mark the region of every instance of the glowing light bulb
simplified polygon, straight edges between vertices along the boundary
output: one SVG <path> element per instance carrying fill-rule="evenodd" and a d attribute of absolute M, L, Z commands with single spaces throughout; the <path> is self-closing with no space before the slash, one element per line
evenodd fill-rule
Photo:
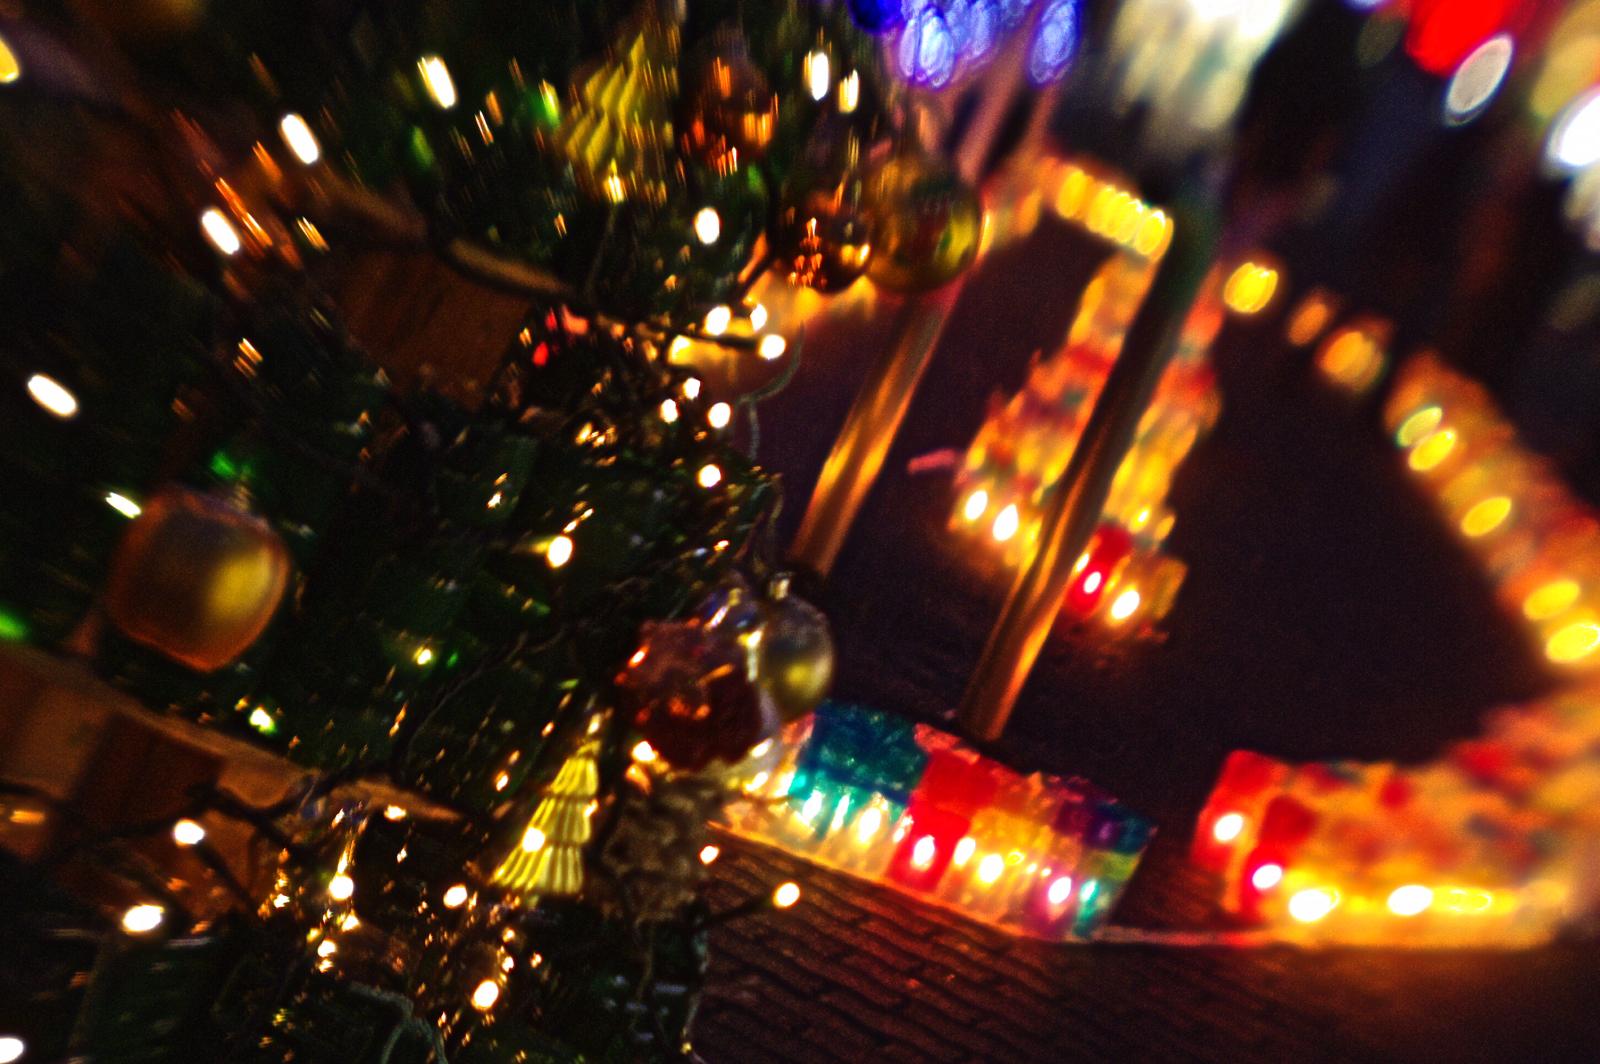
<path fill-rule="evenodd" d="M 732 417 L 732 410 L 731 405 L 725 402 L 718 402 L 710 407 L 707 413 L 707 422 L 714 429 L 724 429 L 730 424 Z"/>
<path fill-rule="evenodd" d="M 521 848 L 524 852 L 533 853 L 543 848 L 546 842 L 546 834 L 537 827 L 530 827 L 525 831 L 520 844 Z"/>
<path fill-rule="evenodd" d="M 328 891 L 329 896 L 337 901 L 344 901 L 352 898 L 355 888 L 354 880 L 348 875 L 341 873 L 334 876 L 329 882 Z"/>
<path fill-rule="evenodd" d="M 975 854 L 977 843 L 974 838 L 967 836 L 958 843 L 953 853 L 952 862 L 958 868 L 964 867 Z"/>
<path fill-rule="evenodd" d="M 108 492 L 105 497 L 105 501 L 111 508 L 129 519 L 138 518 L 142 512 L 142 507 L 131 499 L 117 492 Z"/>
<path fill-rule="evenodd" d="M 242 241 L 237 231 L 222 212 L 215 208 L 209 208 L 201 214 L 200 222 L 204 235 L 217 250 L 226 256 L 232 256 L 242 248 Z"/>
<path fill-rule="evenodd" d="M 699 210 L 694 217 L 693 224 L 696 237 L 704 246 L 713 244 L 719 239 L 721 232 L 721 225 L 720 216 L 714 208 L 706 207 Z"/>
<path fill-rule="evenodd" d="M 702 864 L 706 865 L 710 865 L 717 859 L 720 854 L 720 848 L 713 844 L 708 844 L 701 849 L 699 853 L 699 858 Z"/>
<path fill-rule="evenodd" d="M 1142 600 L 1140 593 L 1136 588 L 1128 588 L 1120 593 L 1114 600 L 1109 611 L 1111 619 L 1115 622 L 1121 622 L 1126 620 L 1136 612 Z"/>
<path fill-rule="evenodd" d="M 1499 91 L 1511 66 L 1515 51 L 1512 37 L 1502 33 L 1489 38 L 1463 59 L 1452 75 L 1445 94 L 1444 109 L 1446 124 L 1459 125 L 1472 121 L 1485 110 Z"/>
<path fill-rule="evenodd" d="M 320 157 L 320 147 L 317 139 L 304 118 L 297 113 L 292 112 L 285 115 L 279 123 L 280 134 L 286 144 L 301 163 L 308 166 L 317 162 Z"/>
<path fill-rule="evenodd" d="M 545 553 L 547 561 L 551 568 L 559 568 L 567 564 L 572 558 L 574 551 L 573 541 L 567 535 L 559 535 L 552 538 L 546 546 Z"/>
<path fill-rule="evenodd" d="M 425 667 L 431 663 L 435 658 L 435 654 L 433 650 L 426 646 L 422 646 L 414 654 L 413 659 L 419 667 Z"/>
<path fill-rule="evenodd" d="M 728 306 L 719 304 L 711 309 L 706 315 L 704 321 L 704 331 L 711 336 L 719 336 L 726 332 L 732 321 L 732 309 Z"/>
<path fill-rule="evenodd" d="M 131 907 L 124 913 L 121 922 L 125 931 L 135 934 L 142 934 L 155 930 L 164 921 L 164 910 L 162 906 L 154 904 L 139 904 Z"/>
<path fill-rule="evenodd" d="M 21 65 L 14 51 L 4 37 L 0 37 L 0 85 L 13 83 L 19 79 L 22 72 Z"/>
<path fill-rule="evenodd" d="M 773 904 L 777 909 L 788 909 L 799 901 L 801 894 L 801 888 L 793 881 L 781 884 L 774 892 L 772 896 Z"/>
<path fill-rule="evenodd" d="M 773 744 L 773 740 L 768 738 L 753 746 L 749 751 L 747 756 L 757 758 L 765 756 L 772 748 Z"/>
<path fill-rule="evenodd" d="M 694 400 L 698 398 L 701 392 L 702 384 L 698 378 L 690 377 L 683 382 L 682 389 L 683 395 L 690 400 Z"/>
<path fill-rule="evenodd" d="M 452 77 L 443 59 L 436 55 L 425 55 L 418 62 L 418 67 L 422 77 L 425 89 L 436 105 L 443 109 L 447 110 L 454 106 L 458 98 Z"/>
<path fill-rule="evenodd" d="M 26 1051 L 26 1044 L 23 1039 L 15 1036 L 0 1036 L 0 1064 L 14 1064 L 22 1059 Z M 4 66 L 0 65 L 0 83 L 9 80 L 14 80 L 15 75 L 8 79 L 4 75 Z M 0 40 L 0 53 L 4 48 L 4 42 Z M 4 59 L 0 58 L 1 65 Z"/>
<path fill-rule="evenodd" d="M 869 807 L 861 816 L 856 829 L 858 840 L 864 844 L 870 841 L 883 826 L 883 814 L 878 808 Z"/>
<path fill-rule="evenodd" d="M 658 754 L 648 741 L 641 740 L 632 748 L 632 756 L 635 761 L 645 763 L 651 763 L 657 760 Z"/>
<path fill-rule="evenodd" d="M 663 421 L 669 424 L 675 423 L 678 419 L 680 415 L 677 403 L 673 399 L 669 398 L 662 402 L 659 409 L 660 415 Z"/>
<path fill-rule="evenodd" d="M 757 302 L 750 310 L 748 315 L 752 330 L 759 331 L 763 328 L 768 319 L 768 312 L 763 303 Z"/>
<path fill-rule="evenodd" d="M 337 952 L 337 943 L 331 940 L 325 939 L 318 946 L 316 951 L 319 957 L 325 958 L 329 958 Z"/>
<path fill-rule="evenodd" d="M 1590 621 L 1581 621 L 1566 626 L 1558 630 L 1547 640 L 1545 651 L 1547 658 L 1556 664 L 1571 664 L 1589 657 L 1600 645 L 1600 624 Z"/>
<path fill-rule="evenodd" d="M 1260 865 L 1252 874 L 1251 883 L 1254 888 L 1259 891 L 1271 890 L 1283 880 L 1284 870 L 1282 866 L 1274 863 Z"/>
<path fill-rule="evenodd" d="M 1087 574 L 1083 580 L 1082 587 L 1085 594 L 1093 594 L 1100 589 L 1104 579 L 1103 575 L 1098 569 Z"/>
<path fill-rule="evenodd" d="M 1426 472 L 1435 468 L 1446 459 L 1454 448 L 1457 441 L 1456 433 L 1450 428 L 1440 428 L 1419 440 L 1411 452 L 1407 462 L 1414 471 Z"/>
<path fill-rule="evenodd" d="M 989 495 L 985 489 L 977 489 L 969 495 L 963 507 L 963 516 L 969 522 L 976 522 L 986 512 L 989 502 Z"/>
<path fill-rule="evenodd" d="M 1238 838 L 1243 831 L 1246 823 L 1243 815 L 1236 812 L 1231 812 L 1220 816 L 1214 824 L 1212 832 L 1214 839 L 1218 842 L 1226 844 Z"/>
<path fill-rule="evenodd" d="M 1396 431 L 1396 441 L 1400 446 L 1409 448 L 1432 433 L 1440 425 L 1444 411 L 1438 406 L 1432 405 L 1421 408 L 1410 415 L 1404 420 Z"/>
<path fill-rule="evenodd" d="M 819 102 L 828 95 L 831 85 L 831 61 L 826 53 L 819 50 L 809 53 L 804 59 L 803 70 L 807 87 L 812 99 Z"/>
<path fill-rule="evenodd" d="M 1581 586 L 1572 579 L 1562 578 L 1545 584 L 1531 592 L 1523 602 L 1523 612 L 1529 620 L 1539 621 L 1551 618 L 1563 612 L 1577 601 L 1581 593 Z"/>
<path fill-rule="evenodd" d="M 1408 917 L 1419 915 L 1432 905 L 1434 898 L 1433 890 L 1423 885 L 1412 884 L 1399 887 L 1390 893 L 1387 902 L 1388 909 L 1397 916 Z"/>
<path fill-rule="evenodd" d="M 1337 901 L 1333 893 L 1325 889 L 1313 888 L 1300 891 L 1291 897 L 1288 904 L 1288 912 L 1294 919 L 1303 923 L 1312 923 L 1322 920 L 1335 908 Z"/>
<path fill-rule="evenodd" d="M 998 854 L 988 854 L 979 863 L 977 874 L 979 880 L 986 885 L 991 885 L 999 879 L 1004 870 L 1005 864 L 1004 859 Z"/>
<path fill-rule="evenodd" d="M 468 888 L 462 884 L 456 884 L 448 888 L 445 892 L 442 899 L 444 906 L 451 909 L 458 908 L 467 901 L 469 894 Z"/>
<path fill-rule="evenodd" d="M 923 836 L 914 844 L 911 859 L 912 867 L 919 869 L 926 869 L 930 867 L 936 855 L 937 849 L 936 842 L 932 836 Z"/>
<path fill-rule="evenodd" d="M 1558 169 L 1571 172 L 1584 169 L 1600 160 L 1600 89 L 1591 89 L 1568 104 L 1553 126 L 1547 142 L 1546 155 L 1551 164 Z"/>
<path fill-rule="evenodd" d="M 1047 901 L 1053 906 L 1061 906 L 1070 898 L 1073 886 L 1072 878 L 1068 876 L 1063 876 L 1054 880 L 1047 889 Z"/>
<path fill-rule="evenodd" d="M 813 791 L 808 797 L 801 810 L 801 817 L 808 822 L 814 820 L 820 813 L 824 799 L 821 791 Z"/>
<path fill-rule="evenodd" d="M 178 821 L 173 826 L 172 835 L 175 842 L 182 846 L 191 846 L 199 844 L 206 836 L 205 829 L 194 820 L 185 818 Z"/>
<path fill-rule="evenodd" d="M 1512 505 L 1511 500 L 1504 496 L 1495 496 L 1481 501 L 1471 507 L 1463 517 L 1460 523 L 1461 530 L 1466 536 L 1475 538 L 1484 536 L 1500 527 L 1511 513 Z"/>
<path fill-rule="evenodd" d="M 264 734 L 272 734 L 276 729 L 276 723 L 274 718 L 267 710 L 258 706 L 252 710 L 247 719 L 248 724 Z"/>
<path fill-rule="evenodd" d="M 37 373 L 30 377 L 26 386 L 30 396 L 36 404 L 58 419 L 66 420 L 75 416 L 79 409 L 78 401 L 72 392 L 53 378 L 45 374 Z"/>
<path fill-rule="evenodd" d="M 787 348 L 787 341 L 781 336 L 775 333 L 763 336 L 759 342 L 757 350 L 760 358 L 769 361 L 775 360 L 783 355 Z"/>
<path fill-rule="evenodd" d="M 858 71 L 853 70 L 839 82 L 838 103 L 838 109 L 841 114 L 849 114 L 854 112 L 859 104 L 861 89 L 861 83 Z"/>
<path fill-rule="evenodd" d="M 474 1008 L 480 1011 L 488 1011 L 494 1006 L 500 995 L 500 986 L 493 980 L 484 980 L 478 984 L 471 996 L 471 1002 Z"/>
<path fill-rule="evenodd" d="M 1224 287 L 1224 301 L 1228 308 L 1241 315 L 1253 315 L 1264 309 L 1270 302 L 1277 286 L 1278 272 L 1270 267 L 1247 261 L 1240 265 L 1230 276 Z"/>
<path fill-rule="evenodd" d="M 997 517 L 992 527 L 992 536 L 998 542 L 1005 543 L 1015 536 L 1020 526 L 1020 516 L 1016 503 L 1007 505 Z"/>
<path fill-rule="evenodd" d="M 697 481 L 702 488 L 709 489 L 716 487 L 722 481 L 722 472 L 716 464 L 707 464 L 700 469 L 697 475 Z"/>

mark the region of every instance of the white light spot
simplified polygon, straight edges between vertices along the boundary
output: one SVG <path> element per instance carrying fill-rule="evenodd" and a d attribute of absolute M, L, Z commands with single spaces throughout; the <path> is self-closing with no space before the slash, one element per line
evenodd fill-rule
<path fill-rule="evenodd" d="M 709 489 L 716 487 L 722 481 L 722 472 L 716 464 L 708 464 L 700 468 L 697 477 L 697 481 L 702 488 Z"/>
<path fill-rule="evenodd" d="M 1016 504 L 1012 503 L 1007 505 L 997 517 L 992 527 L 993 538 L 998 542 L 1006 542 L 1015 536 L 1020 526 L 1020 516 Z"/>
<path fill-rule="evenodd" d="M 232 256 L 242 248 L 242 241 L 237 231 L 222 212 L 215 208 L 209 208 L 202 213 L 200 221 L 203 232 L 212 245 L 225 256 Z"/>
<path fill-rule="evenodd" d="M 1047 891 L 1047 900 L 1053 906 L 1059 906 L 1065 903 L 1071 894 L 1073 884 L 1071 878 L 1066 875 L 1053 881 Z"/>
<path fill-rule="evenodd" d="M 14 1036 L 0 1036 L 0 1064 L 14 1064 L 22 1059 L 26 1049 L 26 1044 L 21 1038 Z M 0 78 L 1 81 L 10 79 Z"/>
<path fill-rule="evenodd" d="M 819 50 L 809 53 L 804 60 L 804 72 L 808 89 L 812 99 L 819 102 L 827 96 L 831 85 L 831 63 L 827 54 Z"/>
<path fill-rule="evenodd" d="M 77 414 L 79 407 L 78 401 L 71 391 L 50 376 L 41 373 L 31 376 L 27 383 L 27 389 L 34 402 L 54 416 L 63 420 L 69 419 Z"/>
<path fill-rule="evenodd" d="M 279 125 L 280 134 L 287 145 L 300 162 L 308 166 L 317 162 L 320 157 L 320 147 L 316 137 L 303 117 L 297 113 L 290 112 L 282 118 Z"/>
<path fill-rule="evenodd" d="M 347 874 L 341 873 L 334 876 L 329 882 L 328 891 L 329 896 L 337 901 L 347 901 L 354 895 L 355 887 L 353 879 Z"/>
<path fill-rule="evenodd" d="M 465 903 L 469 895 L 468 888 L 462 884 L 455 884 L 448 888 L 443 895 L 443 903 L 446 908 L 454 909 L 459 907 Z"/>
<path fill-rule="evenodd" d="M 761 338 L 758 347 L 758 354 L 762 359 L 770 361 L 781 357 L 787 349 L 787 342 L 782 336 L 775 334 L 769 334 Z"/>
<path fill-rule="evenodd" d="M 206 835 L 205 829 L 194 820 L 185 818 L 178 821 L 173 825 L 172 834 L 175 842 L 181 846 L 193 846 L 203 841 Z"/>
<path fill-rule="evenodd" d="M 1396 888 L 1388 897 L 1387 904 L 1390 911 L 1399 916 L 1406 917 L 1416 916 L 1427 910 L 1433 904 L 1434 892 L 1425 885 L 1411 884 Z"/>
<path fill-rule="evenodd" d="M 768 319 L 768 312 L 764 305 L 758 302 L 749 310 L 749 319 L 751 324 L 752 330 L 759 331 L 763 328 Z"/>
<path fill-rule="evenodd" d="M 443 59 L 435 55 L 421 57 L 418 64 L 426 90 L 440 109 L 450 109 L 457 101 L 457 95 L 453 80 Z"/>
<path fill-rule="evenodd" d="M 1229 812 L 1218 818 L 1213 827 L 1213 838 L 1218 842 L 1226 844 L 1238 838 L 1245 826 L 1245 818 L 1237 812 Z"/>
<path fill-rule="evenodd" d="M 553 568 L 560 568 L 569 562 L 574 552 L 574 543 L 567 535 L 559 535 L 550 540 L 545 552 L 548 564 Z"/>
<path fill-rule="evenodd" d="M 471 997 L 472 1006 L 480 1011 L 487 1011 L 494 1006 L 500 995 L 500 987 L 494 980 L 483 980 L 474 990 Z"/>
<path fill-rule="evenodd" d="M 137 904 L 128 909 L 122 917 L 122 927 L 129 933 L 140 934 L 152 931 L 161 925 L 165 916 L 163 906 L 152 904 Z"/>
<path fill-rule="evenodd" d="M 105 497 L 106 503 L 113 509 L 127 518 L 132 519 L 139 517 L 142 512 L 142 507 L 133 500 L 117 492 L 108 492 Z"/>
<path fill-rule="evenodd" d="M 697 239 L 704 245 L 714 244 L 720 238 L 721 228 L 720 216 L 713 207 L 705 207 L 698 211 L 694 218 L 693 225 Z"/>
<path fill-rule="evenodd" d="M 1472 121 L 1488 107 L 1504 82 L 1514 56 L 1514 43 L 1508 34 L 1499 34 L 1482 43 L 1463 60 L 1452 75 L 1446 91 L 1444 108 L 1447 125 L 1459 125 Z"/>
<path fill-rule="evenodd" d="M 726 305 L 718 305 L 709 311 L 704 320 L 704 331 L 711 336 L 720 336 L 726 331 L 731 323 L 732 317 L 731 308 Z"/>
<path fill-rule="evenodd" d="M 1274 863 L 1260 865 L 1252 874 L 1251 883 L 1254 888 L 1259 891 L 1269 890 L 1277 886 L 1282 880 L 1284 872 L 1282 866 Z"/>
<path fill-rule="evenodd" d="M 1552 129 L 1546 148 L 1547 158 L 1556 168 L 1567 171 L 1578 171 L 1600 161 L 1600 89 L 1592 89 L 1572 101 L 1564 110 Z"/>
<path fill-rule="evenodd" d="M 732 406 L 725 402 L 718 402 L 710 407 L 707 413 L 707 422 L 714 429 L 724 429 L 730 424 L 732 417 Z"/>

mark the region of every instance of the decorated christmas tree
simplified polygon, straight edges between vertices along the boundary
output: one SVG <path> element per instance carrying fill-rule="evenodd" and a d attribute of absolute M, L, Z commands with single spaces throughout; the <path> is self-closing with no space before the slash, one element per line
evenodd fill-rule
<path fill-rule="evenodd" d="M 89 770 L 60 785 L 17 785 L 43 861 L 13 876 L 22 934 L 8 937 L 0 970 L 48 954 L 24 979 L 41 1008 L 14 1020 L 35 1059 L 382 1061 L 636 1059 L 684 1055 L 714 915 L 701 898 L 707 820 L 777 762 L 777 729 L 809 713 L 826 691 L 833 653 L 826 623 L 773 569 L 770 539 L 781 490 L 752 460 L 756 393 L 714 392 L 692 353 L 794 363 L 801 345 L 748 293 L 764 274 L 833 291 L 863 275 L 881 232 L 882 283 L 905 290 L 943 282 L 973 261 L 977 200 L 902 132 L 873 48 L 840 4 L 372 2 L 32 9 L 0 42 L 17 69 L 0 89 L 0 196 L 12 221 L 0 238 L 6 324 L 0 465 L 11 506 L 0 517 L 0 633 L 5 674 L 33 694 L 9 704 L 10 728 L 49 730 L 60 697 L 104 708 Z M 433 255 L 470 281 L 525 298 L 529 307 L 488 379 L 391 379 L 332 297 L 373 247 Z M 794 904 L 792 885 L 737 912 Z M 140 785 L 128 773 L 130 742 L 148 754 Z M 53 946 L 68 926 L 93 948 Z"/>

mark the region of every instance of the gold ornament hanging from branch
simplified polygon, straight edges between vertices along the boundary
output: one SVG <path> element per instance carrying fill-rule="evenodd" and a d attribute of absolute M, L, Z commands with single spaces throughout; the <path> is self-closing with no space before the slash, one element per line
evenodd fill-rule
<path fill-rule="evenodd" d="M 617 49 L 614 56 L 575 80 L 574 102 L 556 135 L 559 147 L 572 166 L 580 189 L 591 198 L 612 203 L 634 201 L 661 207 L 667 200 L 671 185 L 679 179 L 672 113 L 678 90 L 679 31 L 649 9 L 645 12 L 638 29 Z"/>
<path fill-rule="evenodd" d="M 589 733 L 542 790 L 534 810 L 521 835 L 491 876 L 491 882 L 520 893 L 527 902 L 542 897 L 571 897 L 580 894 L 584 886 L 583 851 L 593 835 L 591 821 L 599 790 L 600 719 L 593 719 Z"/>

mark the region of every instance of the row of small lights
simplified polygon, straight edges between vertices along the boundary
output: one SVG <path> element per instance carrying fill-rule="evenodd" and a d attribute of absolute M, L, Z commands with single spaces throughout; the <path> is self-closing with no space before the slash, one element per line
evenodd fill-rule
<path fill-rule="evenodd" d="M 1345 899 L 1341 892 L 1329 886 L 1316 886 L 1298 890 L 1289 897 L 1285 908 L 1292 919 L 1305 924 L 1317 923 L 1333 913 Z M 1418 917 L 1433 907 L 1440 897 L 1440 890 L 1421 884 L 1412 883 L 1395 887 L 1388 893 L 1384 905 L 1391 914 L 1404 918 Z M 1450 900 L 1443 905 L 1448 911 L 1468 914 L 1486 912 L 1493 908 L 1496 900 L 1493 892 L 1474 888 L 1445 888 Z M 1212 836 L 1219 844 L 1231 844 L 1241 836 L 1247 824 L 1245 816 L 1238 812 L 1227 812 L 1218 817 L 1212 828 Z M 1269 862 L 1256 867 L 1251 875 L 1251 886 L 1261 894 L 1274 890 L 1284 882 L 1285 870 L 1281 864 Z"/>

